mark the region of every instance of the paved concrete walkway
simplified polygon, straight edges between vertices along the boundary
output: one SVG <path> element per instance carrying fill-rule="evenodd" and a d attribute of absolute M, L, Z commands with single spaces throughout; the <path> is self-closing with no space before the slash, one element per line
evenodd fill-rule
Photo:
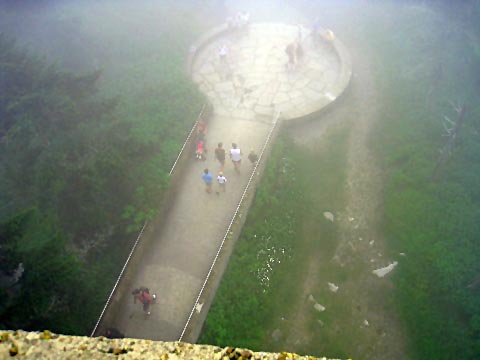
<path fill-rule="evenodd" d="M 252 167 L 246 158 L 250 148 L 259 152 L 271 127 L 274 111 L 302 115 L 302 109 L 309 109 L 312 102 L 332 97 L 328 90 L 335 82 L 340 67 L 338 58 L 329 46 L 314 47 L 306 29 L 300 29 L 305 56 L 302 63 L 295 70 L 287 71 L 285 47 L 298 36 L 299 27 L 277 24 L 252 24 L 247 31 L 225 34 L 203 48 L 196 57 L 193 66 L 193 78 L 207 95 L 214 106 L 214 115 L 209 124 L 207 137 L 208 159 L 204 162 L 192 160 L 181 182 L 179 192 L 164 227 L 157 235 L 155 243 L 148 251 L 142 267 L 138 269 L 132 288 L 138 286 L 147 286 L 159 295 L 157 303 L 152 306 L 151 315 L 146 319 L 139 304 L 134 305 L 131 297 L 123 299 L 121 315 L 113 325 L 129 337 L 171 341 L 178 340 L 186 323 L 195 301 L 251 173 Z M 216 177 L 220 166 L 213 158 L 214 146 L 221 141 L 228 152 L 232 142 L 236 142 L 245 154 L 240 174 L 236 174 L 230 161 L 226 163 L 224 173 L 228 180 L 226 192 L 219 195 L 206 193 L 201 178 L 202 171 L 207 166 Z M 229 48 L 226 61 L 220 61 L 216 50 L 224 44 Z"/>

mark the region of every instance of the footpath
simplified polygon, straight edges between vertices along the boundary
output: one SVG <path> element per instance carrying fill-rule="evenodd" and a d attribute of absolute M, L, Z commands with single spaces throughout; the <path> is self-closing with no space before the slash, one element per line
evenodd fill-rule
<path fill-rule="evenodd" d="M 247 28 L 228 31 L 223 27 L 215 30 L 192 49 L 193 53 L 191 68 L 193 79 L 207 96 L 214 110 L 209 123 L 206 137 L 207 161 L 196 160 L 192 152 L 191 162 L 183 172 L 175 199 L 162 228 L 157 231 L 130 283 L 131 289 L 144 285 L 157 294 L 156 303 L 152 305 L 150 316 L 145 315 L 140 304 L 134 304 L 131 294 L 126 295 L 118 302 L 114 321 L 103 326 L 114 327 L 127 337 L 168 341 L 180 340 L 192 313 L 205 315 L 210 305 L 210 299 L 201 299 L 197 304 L 197 298 L 244 191 L 253 169 L 247 158 L 250 149 L 260 152 L 270 132 L 276 114 L 280 113 L 283 122 L 300 118 L 317 111 L 332 103 L 343 91 L 348 84 L 351 73 L 351 66 L 343 47 L 339 41 L 315 43 L 309 31 L 299 26 L 280 24 L 251 24 Z M 218 142 L 223 142 L 227 154 L 226 164 L 223 172 L 228 181 L 225 194 L 207 193 L 201 178 L 204 168 L 208 168 L 216 179 L 219 171 L 219 164 L 214 158 L 214 150 Z M 288 58 L 285 48 L 299 38 L 303 53 L 293 68 L 286 68 Z M 236 173 L 227 155 L 233 142 L 243 151 L 243 157 L 240 174 Z M 192 342 L 196 341 L 202 321 L 196 321 L 194 326 L 198 327 L 181 340 Z"/>

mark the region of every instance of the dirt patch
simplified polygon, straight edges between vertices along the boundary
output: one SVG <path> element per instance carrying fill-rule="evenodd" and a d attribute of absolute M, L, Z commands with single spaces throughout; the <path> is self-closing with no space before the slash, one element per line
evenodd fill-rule
<path fill-rule="evenodd" d="M 399 257 L 389 258 L 386 254 L 385 242 L 379 229 L 378 220 L 381 215 L 382 176 L 375 159 L 368 146 L 368 142 L 372 127 L 379 121 L 379 108 L 380 100 L 375 88 L 368 59 L 364 53 L 351 49 L 354 60 L 354 74 L 351 86 L 346 95 L 334 109 L 317 121 L 306 123 L 290 130 L 296 142 L 308 146 L 317 146 L 329 136 L 329 129 L 338 124 L 347 124 L 350 128 L 348 151 L 346 194 L 346 207 L 344 212 L 336 215 L 335 220 L 339 229 L 338 243 L 333 256 L 324 260 L 325 254 L 312 253 L 309 259 L 308 272 L 303 285 L 303 292 L 297 301 L 291 323 L 295 325 L 286 341 L 287 348 L 297 348 L 312 341 L 312 307 L 304 300 L 311 294 L 317 292 L 319 284 L 326 284 L 325 274 L 336 272 L 345 272 L 345 279 L 339 285 L 338 293 L 329 295 L 326 289 L 325 296 L 336 297 L 335 304 L 343 304 L 344 308 L 342 315 L 329 314 L 335 318 L 328 325 L 318 320 L 319 326 L 313 331 L 332 335 L 337 331 L 339 338 L 349 333 L 353 341 L 350 349 L 342 349 L 352 356 L 373 359 L 405 359 L 405 339 L 402 327 L 395 313 L 393 302 L 393 285 L 388 276 L 380 279 L 372 274 L 372 270 L 386 266 Z M 316 345 L 310 344 L 304 350 L 309 351 Z"/>

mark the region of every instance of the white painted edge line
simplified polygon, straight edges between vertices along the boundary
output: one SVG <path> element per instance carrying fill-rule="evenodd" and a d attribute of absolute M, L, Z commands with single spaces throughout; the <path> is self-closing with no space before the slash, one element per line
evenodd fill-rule
<path fill-rule="evenodd" d="M 109 296 L 106 303 L 96 324 L 92 332 L 91 333 L 90 337 L 93 337 L 98 326 L 101 321 L 106 310 L 122 277 L 127 266 L 140 239 L 147 224 L 146 220 L 135 242 L 125 263 Z"/>
<path fill-rule="evenodd" d="M 274 121 L 266 140 L 264 144 L 258 160 L 252 172 L 239 202 L 220 245 L 202 286 L 196 300 L 181 334 L 178 341 L 182 341 L 184 335 L 202 295 L 211 274 L 221 251 L 239 211 L 248 190 L 255 174 L 258 166 L 259 165 L 272 134 L 277 124 L 278 120 L 280 116 L 280 111 L 275 116 Z"/>
<path fill-rule="evenodd" d="M 119 275 L 116 282 L 98 319 L 95 326 L 90 335 L 90 337 L 93 337 L 102 319 L 118 285 L 129 262 L 140 239 L 147 224 L 147 221 L 145 221 L 144 225 L 139 233 L 135 242 Z M 197 125 L 199 120 L 203 115 L 206 105 L 204 104 L 197 118 L 178 155 L 168 175 L 171 176 L 189 140 Z"/>
<path fill-rule="evenodd" d="M 204 104 L 197 118 L 197 119 L 189 133 L 172 167 L 169 173 L 169 176 L 171 176 L 174 171 L 177 164 L 180 158 L 183 153 L 186 146 L 186 145 L 191 137 L 197 126 L 198 122 L 203 115 L 206 105 Z"/>

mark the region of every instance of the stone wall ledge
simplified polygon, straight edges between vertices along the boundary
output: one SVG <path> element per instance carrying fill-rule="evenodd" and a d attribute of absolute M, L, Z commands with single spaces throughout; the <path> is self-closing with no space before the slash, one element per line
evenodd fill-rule
<path fill-rule="evenodd" d="M 302 356 L 292 353 L 283 352 L 281 353 L 255 352 L 245 349 L 229 347 L 223 348 L 207 345 L 196 345 L 180 342 L 168 342 L 134 339 L 110 339 L 103 337 L 92 338 L 88 337 L 58 335 L 48 331 L 38 332 L 19 331 L 0 331 L 0 359 L 16 358 L 35 359 L 90 359 L 88 360 L 115 358 L 130 359 L 140 359 L 144 360 L 153 359 L 169 360 L 178 359 L 263 359 L 267 360 L 308 359 L 328 359 L 308 356 Z"/>

